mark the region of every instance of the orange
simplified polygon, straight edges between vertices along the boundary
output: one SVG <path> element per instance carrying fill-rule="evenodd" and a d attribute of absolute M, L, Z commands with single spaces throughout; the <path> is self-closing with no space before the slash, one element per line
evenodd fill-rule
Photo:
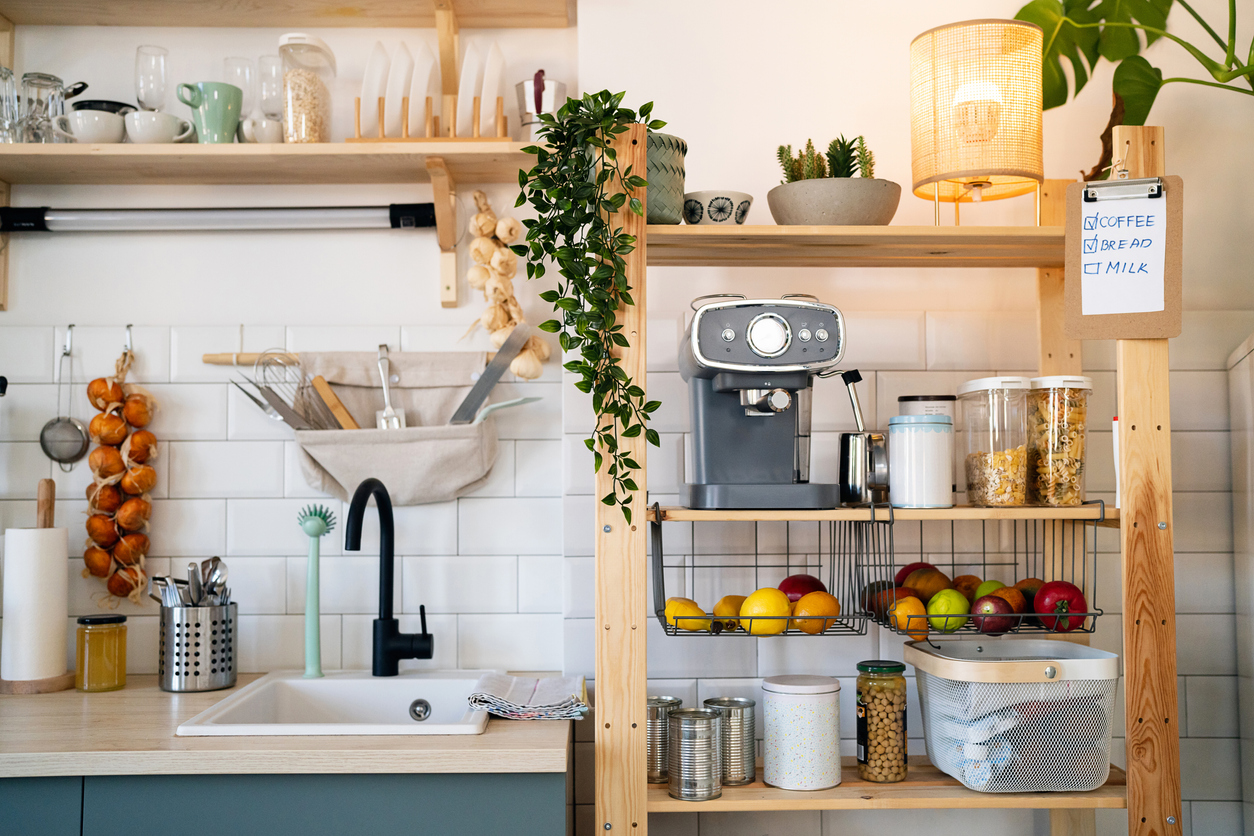
<path fill-rule="evenodd" d="M 836 623 L 835 618 L 841 614 L 841 607 L 838 599 L 828 593 L 821 591 L 815 591 L 805 595 L 796 602 L 793 613 L 795 617 L 790 623 L 795 628 L 812 635 L 824 632 Z"/>
<path fill-rule="evenodd" d="M 786 594 L 773 586 L 757 590 L 745 599 L 740 608 L 741 629 L 747 629 L 751 635 L 774 635 L 784 632 L 789 624 L 787 618 L 791 613 L 791 603 Z"/>
<path fill-rule="evenodd" d="M 1021 590 L 1014 587 L 1003 587 L 992 592 L 991 595 L 1001 598 L 1009 603 L 1016 614 L 1027 613 L 1027 601 L 1025 595 Z"/>
<path fill-rule="evenodd" d="M 967 599 L 969 603 L 973 603 L 976 597 L 974 593 L 983 581 L 977 576 L 968 574 L 956 577 L 953 581 L 953 588 L 963 594 Z"/>
<path fill-rule="evenodd" d="M 913 639 L 920 642 L 928 637 L 928 627 L 927 610 L 922 601 L 917 598 L 907 597 L 897 601 L 889 607 L 889 614 L 893 619 L 897 631 L 908 635 Z"/>
<path fill-rule="evenodd" d="M 950 579 L 941 571 L 934 568 L 922 568 L 910 574 L 903 585 L 915 590 L 924 603 L 928 602 L 936 593 L 944 589 L 953 588 Z"/>

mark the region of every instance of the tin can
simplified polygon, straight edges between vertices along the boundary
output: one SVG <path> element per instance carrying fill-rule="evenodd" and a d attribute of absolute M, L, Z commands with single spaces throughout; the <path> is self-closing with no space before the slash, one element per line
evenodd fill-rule
<path fill-rule="evenodd" d="M 669 795 L 680 800 L 699 801 L 716 798 L 721 795 L 720 714 L 713 710 L 697 708 L 681 708 L 671 710 L 668 718 L 669 730 L 668 773 Z"/>
<path fill-rule="evenodd" d="M 751 783 L 755 780 L 756 753 L 755 726 L 755 700 L 738 697 L 718 697 L 705 700 L 704 707 L 719 712 L 723 785 L 739 785 Z"/>
<path fill-rule="evenodd" d="M 652 696 L 647 698 L 647 723 L 646 727 L 647 747 L 646 758 L 648 783 L 668 783 L 668 745 L 669 741 L 668 712 L 681 706 L 682 699 L 671 696 Z"/>

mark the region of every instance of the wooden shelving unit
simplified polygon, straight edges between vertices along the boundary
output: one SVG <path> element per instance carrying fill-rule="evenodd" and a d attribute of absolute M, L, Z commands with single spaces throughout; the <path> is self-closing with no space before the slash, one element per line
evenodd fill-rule
<path fill-rule="evenodd" d="M 1073 508 L 1052 508 L 1020 507 L 990 508 L 967 506 L 956 506 L 952 508 L 896 508 L 892 511 L 895 521 L 939 521 L 1036 520 L 1101 521 L 1113 528 L 1119 526 L 1119 509 L 1105 508 L 1104 517 L 1100 506 L 1086 505 Z M 660 514 L 655 514 L 652 508 L 648 509 L 646 519 L 653 522 L 658 515 L 663 522 L 684 521 L 702 522 L 725 521 L 854 521 L 887 520 L 889 515 L 887 508 L 877 508 L 873 515 L 869 508 L 841 508 L 817 510 L 747 510 L 743 511 L 703 510 L 674 506 L 659 507 Z"/>
<path fill-rule="evenodd" d="M 842 783 L 835 788 L 805 792 L 784 790 L 766 785 L 760 780 L 748 785 L 724 787 L 720 798 L 699 803 L 670 798 L 665 784 L 651 784 L 648 788 L 647 804 L 649 812 L 696 812 L 900 809 L 1055 809 L 1078 810 L 1118 809 L 1127 807 L 1126 773 L 1113 764 L 1106 784 L 1091 792 L 1045 793 L 981 793 L 970 790 L 937 769 L 923 756 L 912 756 L 906 781 L 895 784 L 881 784 L 864 781 L 858 777 L 855 758 L 842 758 Z M 757 774 L 763 774 L 760 761 Z"/>
<path fill-rule="evenodd" d="M 1064 235 L 1061 227 L 950 227 L 871 226 L 857 227 L 821 226 L 720 226 L 656 225 L 648 227 L 649 245 L 648 264 L 654 266 L 864 267 L 1057 267 L 1064 261 Z"/>

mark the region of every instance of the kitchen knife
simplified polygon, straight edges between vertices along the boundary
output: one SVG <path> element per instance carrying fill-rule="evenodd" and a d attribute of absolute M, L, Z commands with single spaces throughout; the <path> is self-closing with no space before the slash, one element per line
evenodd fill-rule
<path fill-rule="evenodd" d="M 253 383 L 266 401 L 282 418 L 292 429 L 303 430 L 312 429 L 312 426 L 290 407 L 268 386 Z"/>
<path fill-rule="evenodd" d="M 514 329 L 488 365 L 449 421 L 449 425 L 468 424 L 473 421 L 480 408 L 504 372 L 525 344 L 530 334 L 530 327 L 520 322 Z"/>

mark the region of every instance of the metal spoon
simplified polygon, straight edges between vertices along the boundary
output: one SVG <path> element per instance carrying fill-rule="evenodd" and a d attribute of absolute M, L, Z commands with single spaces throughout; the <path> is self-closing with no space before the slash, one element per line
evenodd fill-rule
<path fill-rule="evenodd" d="M 203 587 L 198 565 L 194 562 L 188 563 L 188 585 L 187 587 L 190 598 L 190 604 L 193 606 L 199 606 L 203 598 Z"/>

